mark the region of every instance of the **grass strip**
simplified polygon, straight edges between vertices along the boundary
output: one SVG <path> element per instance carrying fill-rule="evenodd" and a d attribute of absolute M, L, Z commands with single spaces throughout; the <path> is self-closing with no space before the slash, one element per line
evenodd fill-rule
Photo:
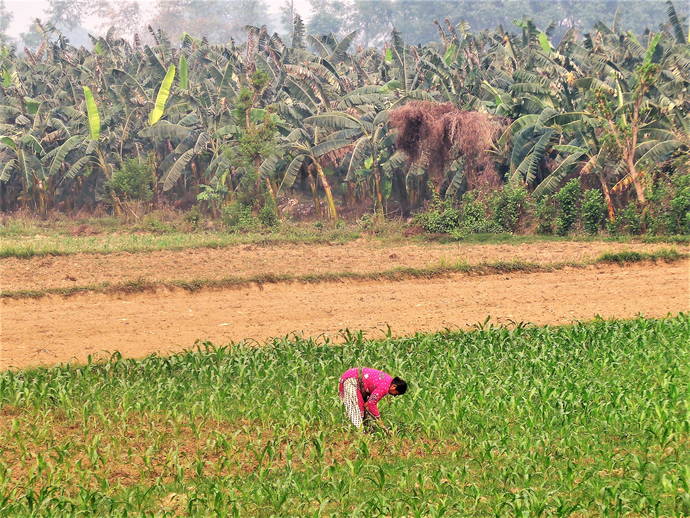
<path fill-rule="evenodd" d="M 89 238 L 62 238 L 60 247 L 51 244 L 44 246 L 31 244 L 21 245 L 6 245 L 0 248 L 0 259 L 8 258 L 27 259 L 50 256 L 65 256 L 83 254 L 105 255 L 115 253 L 144 253 L 160 251 L 174 251 L 198 249 L 218 249 L 241 245 L 272 246 L 291 244 L 311 244 L 344 243 L 359 238 L 360 234 L 334 233 L 309 235 L 240 235 L 190 237 L 183 235 L 162 235 L 132 236 L 126 237 L 120 242 L 116 239 L 112 241 Z"/>
<path fill-rule="evenodd" d="M 662 249 L 652 253 L 626 252 L 606 253 L 591 261 L 577 262 L 562 262 L 543 264 L 519 261 L 507 261 L 485 262 L 473 265 L 462 262 L 448 265 L 442 264 L 422 268 L 400 267 L 379 272 L 328 272 L 302 275 L 282 274 L 263 274 L 246 277 L 230 277 L 218 279 L 206 279 L 155 281 L 139 279 L 118 283 L 107 283 L 59 288 L 49 288 L 38 290 L 21 290 L 0 292 L 0 299 L 12 299 L 39 298 L 52 295 L 69 296 L 87 293 L 114 294 L 119 293 L 139 293 L 155 291 L 161 289 L 182 289 L 189 292 L 194 292 L 204 289 L 244 288 L 255 285 L 289 283 L 315 283 L 351 281 L 398 281 L 423 278 L 430 279 L 461 273 L 480 276 L 507 273 L 526 273 L 549 272 L 567 268 L 583 268 L 596 264 L 618 264 L 623 265 L 636 262 L 673 262 L 690 257 L 673 249 Z"/>
<path fill-rule="evenodd" d="M 320 230 L 297 227 L 283 229 L 270 233 L 250 233 L 244 234 L 222 233 L 184 233 L 112 234 L 96 236 L 52 236 L 43 241 L 31 241 L 1 237 L 0 258 L 30 259 L 35 257 L 62 256 L 81 254 L 105 255 L 115 253 L 147 253 L 159 251 L 174 251 L 198 249 L 219 249 L 243 245 L 266 246 L 276 246 L 292 244 L 313 244 L 346 243 L 362 237 L 365 233 L 355 228 L 325 229 Z M 399 229 L 385 229 L 380 233 L 366 233 L 371 238 L 383 242 L 397 243 L 402 242 L 450 244 L 461 242 L 467 244 L 517 244 L 566 241 L 585 242 L 601 241 L 623 243 L 663 243 L 690 244 L 690 236 L 566 236 L 495 234 L 472 234 L 460 240 L 446 235 L 420 235 L 406 238 Z"/>
<path fill-rule="evenodd" d="M 518 235 L 510 233 L 477 233 L 456 237 L 449 234 L 421 234 L 413 237 L 416 241 L 447 244 L 457 243 L 474 244 L 519 244 L 545 242 L 580 242 L 584 243 L 595 242 L 628 243 L 633 244 L 637 243 L 652 244 L 666 243 L 671 244 L 690 244 L 690 235 L 570 235 L 564 236 L 540 234 L 534 234 Z"/>
<path fill-rule="evenodd" d="M 626 251 L 605 253 L 600 255 L 597 259 L 597 262 L 604 263 L 614 263 L 623 264 L 653 260 L 661 260 L 669 262 L 684 258 L 688 254 L 682 254 L 673 249 L 661 249 L 653 253 L 645 253 L 634 251 Z"/>

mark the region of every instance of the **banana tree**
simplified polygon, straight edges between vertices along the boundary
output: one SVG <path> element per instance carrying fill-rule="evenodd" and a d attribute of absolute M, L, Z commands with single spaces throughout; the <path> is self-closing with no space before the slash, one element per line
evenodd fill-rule
<path fill-rule="evenodd" d="M 201 178 L 213 176 L 221 166 L 223 147 L 227 137 L 235 128 L 227 103 L 223 102 L 216 105 L 218 92 L 223 91 L 223 85 L 227 80 L 226 74 L 220 74 L 220 86 L 213 88 L 210 83 L 202 85 L 190 80 L 190 61 L 182 54 L 178 59 L 179 67 L 178 90 L 170 106 L 166 107 L 169 101 L 177 70 L 176 65 L 170 65 L 158 88 L 155 102 L 148 119 L 149 125 L 138 133 L 143 138 L 150 139 L 155 148 L 161 149 L 163 157 L 157 166 L 161 172 L 160 183 L 163 192 L 171 191 L 190 164 L 194 172 L 199 170 L 196 160 L 200 160 L 206 165 L 199 174 Z M 209 51 L 204 48 L 200 51 Z M 192 60 L 192 66 L 196 63 Z"/>
<path fill-rule="evenodd" d="M 373 184 L 374 212 L 382 215 L 384 211 L 384 194 L 382 183 L 385 163 L 393 154 L 391 150 L 392 140 L 389 135 L 387 125 L 389 108 L 405 100 L 407 96 L 395 96 L 388 87 L 370 86 L 356 89 L 340 99 L 338 106 L 339 110 L 329 111 L 306 118 L 304 123 L 315 128 L 329 132 L 326 138 L 313 148 L 313 152 L 317 157 L 330 153 L 338 153 L 343 156 L 341 164 L 345 169 L 345 182 L 353 182 L 358 171 L 363 170 L 370 171 Z M 384 170 L 390 172 L 398 170 L 388 165 Z"/>
<path fill-rule="evenodd" d="M 617 193 L 632 184 L 639 203 L 643 206 L 647 204 L 646 188 L 648 173 L 677 150 L 687 145 L 687 131 L 675 122 L 678 116 L 674 107 L 683 105 L 684 89 L 667 85 L 669 80 L 662 75 L 661 70 L 672 68 L 662 62 L 671 56 L 664 44 L 671 39 L 660 33 L 651 37 L 648 45 L 631 74 L 616 77 L 608 88 L 591 86 L 586 93 L 589 100 L 587 111 L 597 129 L 597 140 L 609 144 L 609 155 L 615 163 L 615 169 L 619 176 L 611 191 Z M 655 103 L 650 93 L 656 93 L 655 97 L 665 101 L 666 105 Z M 687 89 L 688 79 L 686 70 L 684 82 Z M 669 97 L 674 89 L 675 99 Z M 659 91 L 668 93 L 659 96 Z M 670 82 L 676 82 L 672 77 Z"/>
<path fill-rule="evenodd" d="M 34 202 L 34 208 L 45 215 L 47 207 L 46 190 L 45 186 L 46 174 L 41 162 L 42 155 L 45 153 L 43 147 L 37 138 L 30 132 L 25 133 L 11 136 L 7 135 L 0 136 L 0 162 L 3 166 L 0 170 L 0 182 L 7 185 L 16 175 L 21 185 L 21 193 L 18 199 L 23 203 L 24 207 L 29 208 L 29 202 Z"/>
<path fill-rule="evenodd" d="M 291 188 L 302 170 L 306 173 L 309 181 L 316 212 L 320 212 L 317 190 L 316 185 L 320 183 L 325 193 L 327 205 L 327 215 L 329 220 L 338 220 L 338 212 L 330 183 L 324 171 L 323 156 L 328 152 L 318 142 L 318 129 L 304 126 L 293 129 L 283 140 L 279 148 L 280 152 L 290 157 L 289 163 L 281 173 L 281 180 L 277 190 L 276 195 L 280 193 L 284 188 Z M 260 169 L 263 176 L 268 177 L 278 164 L 279 158 L 278 153 L 266 158 Z"/>

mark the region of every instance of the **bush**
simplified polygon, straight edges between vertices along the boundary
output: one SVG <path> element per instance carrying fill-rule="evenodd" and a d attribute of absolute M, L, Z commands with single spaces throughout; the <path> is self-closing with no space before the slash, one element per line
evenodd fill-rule
<path fill-rule="evenodd" d="M 166 233 L 175 231 L 175 227 L 171 224 L 162 220 L 157 213 L 151 213 L 145 215 L 138 226 L 143 230 L 148 232 L 159 233 Z"/>
<path fill-rule="evenodd" d="M 485 203 L 479 199 L 475 191 L 469 191 L 463 195 L 460 212 L 460 219 L 456 235 L 476 233 L 499 233 L 504 230 L 491 220 L 487 218 L 487 207 Z"/>
<path fill-rule="evenodd" d="M 584 192 L 582 204 L 582 218 L 584 230 L 591 235 L 597 234 L 601 228 L 606 214 L 606 207 L 604 202 L 602 193 L 596 189 L 589 189 Z"/>
<path fill-rule="evenodd" d="M 231 231 L 235 231 L 244 232 L 258 229 L 261 226 L 259 220 L 253 215 L 251 207 L 239 202 L 232 202 L 223 207 L 221 219 L 226 228 Z"/>
<path fill-rule="evenodd" d="M 203 216 L 199 207 L 195 204 L 190 210 L 185 213 L 183 218 L 186 223 L 194 230 L 198 229 L 203 219 Z"/>
<path fill-rule="evenodd" d="M 112 176 L 106 183 L 106 190 L 115 201 L 148 201 L 152 198 L 153 192 L 152 188 L 154 179 L 147 164 L 142 162 L 138 159 L 129 159 L 124 163 L 122 168 L 114 172 Z"/>
<path fill-rule="evenodd" d="M 540 234 L 553 234 L 554 230 L 553 226 L 557 214 L 557 210 L 554 197 L 550 195 L 546 195 L 539 199 L 536 205 L 535 216 L 537 223 L 536 232 Z"/>
<path fill-rule="evenodd" d="M 642 218 L 641 211 L 635 202 L 630 202 L 623 210 L 619 211 L 614 224 L 609 226 L 609 230 L 617 234 L 640 234 L 642 227 Z"/>
<path fill-rule="evenodd" d="M 261 224 L 267 227 L 275 227 L 279 224 L 279 220 L 277 212 L 277 207 L 275 202 L 271 196 L 267 195 L 266 194 L 264 206 L 260 209 L 258 217 Z"/>
<path fill-rule="evenodd" d="M 642 227 L 652 234 L 690 234 L 690 174 L 676 174 L 669 175 L 661 174 L 656 177 L 648 195 L 648 202 L 642 217 Z"/>
<path fill-rule="evenodd" d="M 672 196 L 672 187 L 670 179 L 665 175 L 661 175 L 654 179 L 654 183 L 648 193 L 648 205 L 647 209 L 643 215 L 643 223 L 648 232 L 652 234 L 660 235 L 672 233 L 671 228 L 674 226 L 670 208 L 670 200 Z"/>
<path fill-rule="evenodd" d="M 566 235 L 572 229 L 578 218 L 578 205 L 581 195 L 580 180 L 577 178 L 569 181 L 556 193 L 555 197 L 557 204 L 556 230 L 559 235 Z"/>
<path fill-rule="evenodd" d="M 452 204 L 451 200 L 442 200 L 436 193 L 428 210 L 414 216 L 414 222 L 422 227 L 426 232 L 433 233 L 449 233 L 458 227 L 460 216 L 459 212 Z"/>
<path fill-rule="evenodd" d="M 528 194 L 525 188 L 505 186 L 504 188 L 496 192 L 491 202 L 493 213 L 493 222 L 502 229 L 508 232 L 515 232 L 521 217 L 524 211 Z"/>
<path fill-rule="evenodd" d="M 670 232 L 678 234 L 690 234 L 690 174 L 681 174 L 674 177 L 672 181 L 674 192 L 670 202 Z"/>

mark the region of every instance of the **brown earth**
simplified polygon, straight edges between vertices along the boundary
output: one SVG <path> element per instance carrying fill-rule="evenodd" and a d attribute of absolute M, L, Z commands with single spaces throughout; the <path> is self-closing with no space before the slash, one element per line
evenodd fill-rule
<path fill-rule="evenodd" d="M 0 290 L 7 291 L 86 286 L 105 282 L 116 283 L 140 279 L 151 281 L 215 279 L 233 277 L 250 277 L 263 274 L 285 274 L 300 275 L 331 272 L 376 272 L 401 267 L 425 267 L 445 262 L 450 265 L 462 261 L 472 264 L 500 261 L 521 261 L 545 264 L 559 262 L 581 262 L 595 258 L 603 253 L 633 250 L 640 252 L 651 252 L 670 246 L 663 244 L 628 244 L 597 242 L 548 242 L 514 245 L 420 244 L 403 245 L 360 240 L 340 245 L 287 245 L 266 247 L 247 245 L 218 249 L 195 249 L 138 253 L 84 254 L 26 259 L 9 258 L 0 260 Z M 672 245 L 679 252 L 690 253 L 690 246 Z"/>
<path fill-rule="evenodd" d="M 369 336 L 380 336 L 388 324 L 395 335 L 449 328 L 465 328 L 490 316 L 497 323 L 528 321 L 537 324 L 557 324 L 590 319 L 597 315 L 609 318 L 626 318 L 641 314 L 653 318 L 690 310 L 690 261 L 685 260 L 673 263 L 637 264 L 625 267 L 598 264 L 582 269 L 567 268 L 556 272 L 508 274 L 480 276 L 455 275 L 443 278 L 375 282 L 367 281 L 309 284 L 287 283 L 237 289 L 188 293 L 179 290 L 120 296 L 93 294 L 38 299 L 2 300 L 0 370 L 69 361 L 84 362 L 88 356 L 117 350 L 126 356 L 140 357 L 155 352 L 167 354 L 191 347 L 197 339 L 222 344 L 248 337 L 260 341 L 294 332 L 312 336 L 340 337 L 340 329 L 365 330 Z M 589 257 L 602 251 L 620 248 L 613 245 L 558 243 L 506 247 L 503 257 L 495 251 L 487 260 L 540 258 L 545 262 Z M 381 250 L 367 249 L 365 258 L 352 251 L 353 261 L 361 271 L 361 264 L 383 268 L 380 262 L 386 253 L 410 258 L 401 249 L 417 250 L 415 246 Z M 326 248 L 297 248 L 296 255 L 334 270 L 346 268 L 343 263 L 326 263 Z M 242 255 L 247 273 L 277 249 L 258 249 Z M 469 258 L 468 247 L 463 247 L 454 260 Z M 488 247 L 476 247 L 474 258 L 480 258 Z M 429 263 L 426 246 L 416 251 Z M 281 263 L 296 260 L 285 251 Z M 450 249 L 430 247 L 452 257 Z M 536 254 L 545 247 L 548 260 Z M 191 266 L 181 259 L 180 270 Z M 522 250 L 531 250 L 532 256 L 521 255 Z M 158 268 L 153 265 L 149 271 L 153 276 Z M 144 261 L 139 254 L 130 259 Z M 236 269 L 223 274 L 238 274 Z M 131 276 L 138 275 L 131 266 Z M 175 278 L 183 278 L 181 270 Z"/>

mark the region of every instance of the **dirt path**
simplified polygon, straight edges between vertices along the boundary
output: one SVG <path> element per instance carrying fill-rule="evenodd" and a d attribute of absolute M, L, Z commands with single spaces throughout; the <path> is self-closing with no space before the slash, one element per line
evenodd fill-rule
<path fill-rule="evenodd" d="M 494 322 L 527 321 L 537 324 L 558 324 L 596 316 L 626 318 L 640 313 L 652 318 L 690 309 L 690 260 L 671 264 L 639 265 L 624 267 L 603 265 L 535 274 L 496 275 L 477 277 L 458 275 L 449 278 L 392 282 L 360 282 L 268 285 L 263 288 L 251 288 L 189 294 L 179 291 L 116 297 L 96 294 L 67 298 L 53 297 L 36 300 L 3 300 L 0 304 L 2 315 L 0 369 L 50 364 L 72 360 L 83 362 L 89 354 L 118 350 L 127 356 L 140 357 L 153 352 L 170 353 L 192 346 L 196 339 L 210 340 L 219 345 L 248 337 L 259 341 L 293 332 L 337 337 L 341 328 L 362 329 L 375 337 L 389 324 L 396 335 L 468 326 L 491 316 Z"/>
<path fill-rule="evenodd" d="M 196 249 L 142 253 L 92 254 L 24 259 L 0 259 L 0 289 L 6 291 L 83 286 L 106 282 L 113 283 L 142 279 L 153 281 L 213 279 L 232 277 L 249 277 L 262 274 L 288 274 L 299 275 L 330 272 L 372 272 L 402 267 L 423 267 L 437 264 L 442 261 L 452 264 L 461 261 L 471 263 L 519 260 L 541 264 L 567 261 L 578 262 L 595 258 L 604 252 L 630 250 L 650 252 L 671 246 L 664 244 L 628 244 L 597 242 L 546 242 L 516 245 L 473 245 L 461 244 L 385 245 L 376 241 L 359 240 L 341 245 L 286 245 L 265 247 L 245 245 L 221 249 Z M 681 252 L 690 252 L 690 246 L 670 245 Z"/>

